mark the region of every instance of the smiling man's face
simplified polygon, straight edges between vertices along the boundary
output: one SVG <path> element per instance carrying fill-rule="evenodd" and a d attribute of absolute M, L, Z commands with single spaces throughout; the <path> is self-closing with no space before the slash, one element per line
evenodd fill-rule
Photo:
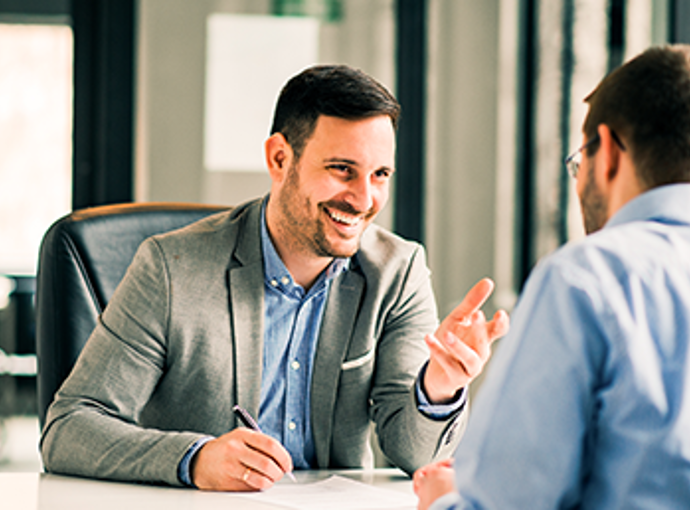
<path fill-rule="evenodd" d="M 278 188 L 272 191 L 271 200 L 276 200 L 277 220 L 281 244 L 294 252 L 316 257 L 350 257 L 357 252 L 362 234 L 386 203 L 389 195 L 390 180 L 394 171 L 395 133 L 390 117 L 383 115 L 354 121 L 328 116 L 321 116 L 296 165 L 291 165 L 285 178 Z"/>

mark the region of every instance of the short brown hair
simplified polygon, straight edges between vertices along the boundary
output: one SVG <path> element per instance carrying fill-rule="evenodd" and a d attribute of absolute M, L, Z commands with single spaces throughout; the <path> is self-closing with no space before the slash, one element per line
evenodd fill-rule
<path fill-rule="evenodd" d="M 271 134 L 281 132 L 291 146 L 297 160 L 298 160 L 321 115 L 331 116 L 351 120 L 358 120 L 383 115 L 389 116 L 395 129 L 400 113 L 400 105 L 394 97 L 386 88 L 373 78 L 361 71 L 345 65 L 317 65 L 303 71 L 289 80 L 280 93 L 275 110 Z"/>
<path fill-rule="evenodd" d="M 690 181 L 690 46 L 680 44 L 648 49 L 607 76 L 585 100 L 590 106 L 584 125 L 584 133 L 588 139 L 595 137 L 599 124 L 604 124 L 627 140 L 626 149 L 631 151 L 631 157 L 642 185 L 651 188 L 672 183 Z M 590 150 L 596 151 L 598 144 Z"/>

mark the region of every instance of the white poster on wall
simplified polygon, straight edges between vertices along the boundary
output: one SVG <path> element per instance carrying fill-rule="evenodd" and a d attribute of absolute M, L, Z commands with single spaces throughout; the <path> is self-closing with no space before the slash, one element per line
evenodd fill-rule
<path fill-rule="evenodd" d="M 215 14 L 208 18 L 204 149 L 205 168 L 210 171 L 223 171 L 264 172 L 263 143 L 269 135 L 274 107 L 279 91 L 289 78 L 305 68 L 317 62 L 318 48 L 319 21 L 313 18 Z"/>

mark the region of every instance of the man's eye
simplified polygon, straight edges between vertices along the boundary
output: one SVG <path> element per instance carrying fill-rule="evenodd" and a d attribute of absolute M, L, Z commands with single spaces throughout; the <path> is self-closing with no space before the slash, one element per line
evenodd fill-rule
<path fill-rule="evenodd" d="M 383 169 L 376 171 L 375 174 L 377 178 L 381 178 L 385 179 L 390 177 L 391 175 L 391 171 L 387 169 Z"/>
<path fill-rule="evenodd" d="M 334 170 L 338 172 L 346 173 L 350 173 L 351 171 L 350 167 L 347 165 L 335 164 L 337 165 L 331 165 L 327 168 Z"/>

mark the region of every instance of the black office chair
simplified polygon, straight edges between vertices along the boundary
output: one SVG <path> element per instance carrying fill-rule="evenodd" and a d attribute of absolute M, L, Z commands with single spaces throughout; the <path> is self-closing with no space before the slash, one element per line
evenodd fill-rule
<path fill-rule="evenodd" d="M 76 211 L 56 221 L 47 232 L 41 245 L 36 290 L 36 347 L 38 359 L 37 390 L 39 423 L 43 427 L 46 411 L 56 392 L 71 370 L 78 356 L 95 326 L 99 315 L 104 309 L 131 262 L 140 243 L 149 236 L 179 228 L 209 215 L 228 209 L 224 206 L 172 203 L 137 203 L 94 207 Z"/>

